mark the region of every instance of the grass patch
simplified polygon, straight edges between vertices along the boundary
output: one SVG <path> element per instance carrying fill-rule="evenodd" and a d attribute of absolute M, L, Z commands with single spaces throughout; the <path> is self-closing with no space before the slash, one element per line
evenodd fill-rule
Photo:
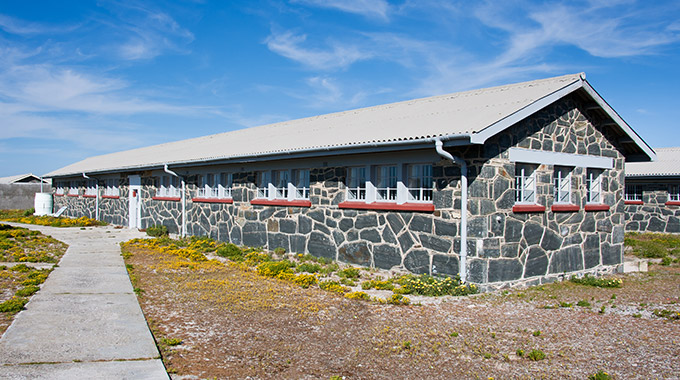
<path fill-rule="evenodd" d="M 25 215 L 28 213 L 24 210 L 0 210 L 0 220 L 22 223 L 58 227 L 77 227 L 100 226 L 107 225 L 107 223 L 86 217 L 74 218 L 62 217 L 40 216 L 35 216 L 31 214 Z"/>
<path fill-rule="evenodd" d="M 623 283 L 621 279 L 612 279 L 593 277 L 587 274 L 580 278 L 572 276 L 570 280 L 571 282 L 582 285 L 598 287 L 603 288 L 620 288 Z"/>
<path fill-rule="evenodd" d="M 671 234 L 651 233 L 626 233 L 624 241 L 625 245 L 632 248 L 632 253 L 638 257 L 647 258 L 665 258 L 671 256 L 680 257 L 680 236 Z M 667 260 L 667 265 L 672 262 Z"/>

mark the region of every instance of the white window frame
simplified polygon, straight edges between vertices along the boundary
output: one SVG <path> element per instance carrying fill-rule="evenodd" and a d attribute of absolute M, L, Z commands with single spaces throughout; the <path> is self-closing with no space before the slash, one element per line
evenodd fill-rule
<path fill-rule="evenodd" d="M 156 190 L 156 197 L 172 198 L 176 198 L 181 197 L 181 191 L 179 182 L 179 178 L 174 176 L 168 175 L 158 176 L 159 180 L 158 187 Z"/>
<path fill-rule="evenodd" d="M 396 164 L 374 165 L 369 169 L 364 166 L 347 167 L 346 200 L 351 201 L 370 203 L 376 202 L 401 204 L 408 203 L 433 203 L 434 182 L 432 172 L 432 164 L 419 163 L 415 164 Z M 369 178 L 368 173 L 372 174 Z"/>
<path fill-rule="evenodd" d="M 97 196 L 97 185 L 96 180 L 90 179 L 91 180 L 87 180 L 84 195 L 87 196 Z"/>
<path fill-rule="evenodd" d="M 680 184 L 670 184 L 668 188 L 668 201 L 676 202 L 680 201 Z"/>
<path fill-rule="evenodd" d="M 118 196 L 120 195 L 120 191 L 118 185 L 118 179 L 113 178 L 111 179 L 105 179 L 104 197 L 105 196 Z"/>
<path fill-rule="evenodd" d="M 554 204 L 572 204 L 572 174 L 573 168 L 564 166 L 554 166 L 553 174 L 554 198 Z"/>
<path fill-rule="evenodd" d="M 599 169 L 594 169 L 588 168 L 586 173 L 586 177 L 587 203 L 592 204 L 602 204 L 602 187 L 603 171 Z"/>
<path fill-rule="evenodd" d="M 64 195 L 64 182 L 58 182 L 57 185 L 55 193 L 57 195 Z"/>
<path fill-rule="evenodd" d="M 232 196 L 231 190 L 233 177 L 231 173 L 221 172 L 223 173 L 208 173 L 204 174 L 199 177 L 199 185 L 197 189 L 197 197 L 201 198 L 218 199 L 230 199 Z"/>
<path fill-rule="evenodd" d="M 77 181 L 70 181 L 69 186 L 68 195 L 74 196 L 79 195 L 79 187 Z"/>
<path fill-rule="evenodd" d="M 308 200 L 310 193 L 310 169 L 280 169 L 276 170 L 258 171 L 258 183 L 256 195 L 257 199 L 282 200 L 286 200 L 290 201 L 297 200 Z"/>
<path fill-rule="evenodd" d="M 366 166 L 347 167 L 346 199 L 352 201 L 366 201 L 367 195 L 368 172 Z"/>
<path fill-rule="evenodd" d="M 532 164 L 516 163 L 515 174 L 515 204 L 536 204 L 537 176 L 537 166 Z"/>
<path fill-rule="evenodd" d="M 407 175 L 408 187 L 406 190 L 407 201 L 414 203 L 433 203 L 434 186 L 433 169 L 432 164 L 411 164 L 407 166 Z"/>
<path fill-rule="evenodd" d="M 643 201 L 643 190 L 642 185 L 638 184 L 626 184 L 624 192 L 624 201 Z"/>

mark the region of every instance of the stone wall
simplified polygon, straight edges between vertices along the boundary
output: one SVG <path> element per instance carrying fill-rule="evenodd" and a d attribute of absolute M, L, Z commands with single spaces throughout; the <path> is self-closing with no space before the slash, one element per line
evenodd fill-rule
<path fill-rule="evenodd" d="M 625 204 L 625 230 L 628 232 L 680 233 L 680 206 L 676 205 L 667 205 L 668 197 L 668 183 L 663 180 L 658 180 L 652 183 L 629 180 L 629 184 L 637 184 L 641 186 L 643 191 L 643 195 L 642 204 Z"/>
<path fill-rule="evenodd" d="M 451 153 L 465 158 L 469 166 L 469 223 L 468 262 L 469 280 L 483 285 L 483 290 L 517 284 L 534 284 L 553 281 L 567 273 L 614 271 L 622 261 L 624 225 L 622 191 L 624 160 L 615 137 L 599 127 L 605 120 L 586 114 L 577 98 L 567 97 L 491 139 L 485 145 L 451 148 Z M 460 242 L 460 169 L 445 160 L 432 162 L 436 186 L 434 193 L 435 212 L 403 212 L 343 209 L 338 206 L 345 198 L 345 167 L 311 168 L 311 207 L 259 206 L 250 203 L 256 192 L 254 172 L 235 173 L 233 189 L 233 204 L 200 203 L 189 200 L 196 194 L 196 176 L 187 176 L 187 228 L 190 235 L 204 235 L 241 245 L 265 247 L 271 249 L 282 247 L 291 252 L 307 253 L 358 265 L 421 273 L 458 275 Z M 508 151 L 510 147 L 611 157 L 616 165 L 603 174 L 603 202 L 610 206 L 609 211 L 585 212 L 585 168 L 575 168 L 572 175 L 572 198 L 580 210 L 566 213 L 552 212 L 552 165 L 540 165 L 537 172 L 537 203 L 546 207 L 544 212 L 514 213 L 514 163 L 509 161 Z M 142 177 L 142 228 L 162 223 L 172 232 L 179 233 L 181 220 L 181 201 L 151 200 L 155 191 L 152 178 L 148 173 Z"/>

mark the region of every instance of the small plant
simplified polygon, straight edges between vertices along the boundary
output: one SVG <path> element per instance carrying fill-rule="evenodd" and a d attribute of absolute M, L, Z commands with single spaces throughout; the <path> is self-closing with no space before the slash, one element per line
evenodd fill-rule
<path fill-rule="evenodd" d="M 570 281 L 574 283 L 583 285 L 590 286 L 605 288 L 620 288 L 622 285 L 622 279 L 610 279 L 593 277 L 587 274 L 580 278 L 573 276 L 571 277 Z"/>
<path fill-rule="evenodd" d="M 19 264 L 12 267 L 11 268 L 12 271 L 21 272 L 29 272 L 33 270 L 33 269 L 25 264 Z"/>
<path fill-rule="evenodd" d="M 582 307 L 590 307 L 591 305 L 588 301 L 584 300 L 581 300 L 577 302 L 577 306 Z"/>
<path fill-rule="evenodd" d="M 667 257 L 662 258 L 661 265 L 664 266 L 669 266 L 673 261 L 673 259 L 669 256 L 665 256 Z"/>
<path fill-rule="evenodd" d="M 244 261 L 245 257 L 243 251 L 239 247 L 232 243 L 228 243 L 221 247 L 216 250 L 216 254 L 219 256 L 224 257 L 236 262 L 240 262 Z"/>
<path fill-rule="evenodd" d="M 608 373 L 601 370 L 598 371 L 598 372 L 588 377 L 588 380 L 610 380 L 613 378 Z"/>
<path fill-rule="evenodd" d="M 642 316 L 643 315 L 639 313 L 635 313 L 631 315 L 635 318 L 641 318 Z"/>
<path fill-rule="evenodd" d="M 157 237 L 167 236 L 168 235 L 168 231 L 167 226 L 163 225 L 156 225 L 149 227 L 145 230 L 148 236 Z"/>
<path fill-rule="evenodd" d="M 341 278 L 340 281 L 341 284 L 352 287 L 356 286 L 356 282 L 353 280 L 349 278 Z"/>
<path fill-rule="evenodd" d="M 397 305 L 406 305 L 410 304 L 410 299 L 400 294 L 393 294 L 388 298 L 387 297 L 386 302 L 390 304 Z"/>
<path fill-rule="evenodd" d="M 257 274 L 268 277 L 275 277 L 284 272 L 291 272 L 290 267 L 290 263 L 287 261 L 271 261 L 267 262 L 263 262 L 257 266 Z"/>
<path fill-rule="evenodd" d="M 336 281 L 324 281 L 319 283 L 319 287 L 323 290 L 324 290 L 337 293 L 345 293 L 349 291 L 350 289 L 342 285 Z"/>
<path fill-rule="evenodd" d="M 411 347 L 411 341 L 409 340 L 407 341 L 402 342 L 402 348 L 406 350 L 410 349 Z"/>
<path fill-rule="evenodd" d="M 133 289 L 134 293 L 138 296 L 142 296 L 140 295 L 145 291 L 138 287 L 136 287 Z"/>
<path fill-rule="evenodd" d="M 559 302 L 559 306 L 563 308 L 569 308 L 573 306 L 571 303 L 565 302 Z"/>
<path fill-rule="evenodd" d="M 453 332 L 449 335 L 452 337 L 458 337 L 459 335 L 459 333 L 457 332 Z"/>
<path fill-rule="evenodd" d="M 680 312 L 676 312 L 671 310 L 665 309 L 658 309 L 653 311 L 654 315 L 660 318 L 665 318 L 671 320 L 680 320 Z"/>
<path fill-rule="evenodd" d="M 403 287 L 398 291 L 403 294 L 415 294 L 429 296 L 437 296 L 448 295 L 459 296 L 477 293 L 477 287 L 473 284 L 469 285 L 461 283 L 459 276 L 453 277 L 435 277 L 424 274 L 419 276 L 407 275 L 400 278 L 397 282 Z"/>
<path fill-rule="evenodd" d="M 165 338 L 161 339 L 161 341 L 162 344 L 168 346 L 175 346 L 179 345 L 183 343 L 181 339 L 175 338 Z"/>
<path fill-rule="evenodd" d="M 602 305 L 599 311 L 599 314 L 603 314 L 605 313 L 606 307 L 603 305 Z"/>
<path fill-rule="evenodd" d="M 338 271 L 338 276 L 341 278 L 357 279 L 360 275 L 360 271 L 359 268 L 352 267 L 348 267 Z"/>
<path fill-rule="evenodd" d="M 483 355 L 485 359 L 490 359 L 492 358 L 492 354 L 488 353 L 484 353 L 484 355 Z"/>
<path fill-rule="evenodd" d="M 609 298 L 612 300 L 615 300 L 617 298 L 616 294 L 611 294 L 613 295 Z"/>
<path fill-rule="evenodd" d="M 318 280 L 316 276 L 312 274 L 300 274 L 296 276 L 295 276 L 293 280 L 294 283 L 304 288 L 307 288 L 313 285 L 317 284 Z"/>
<path fill-rule="evenodd" d="M 516 355 L 519 357 L 523 357 L 525 353 L 524 350 L 520 349 L 519 348 L 516 352 Z"/>
<path fill-rule="evenodd" d="M 539 361 L 545 359 L 546 356 L 544 352 L 538 349 L 532 349 L 527 356 L 530 360 L 535 361 Z"/>
<path fill-rule="evenodd" d="M 274 249 L 274 253 L 280 256 L 283 256 L 286 252 L 286 250 L 285 249 L 281 247 L 276 247 L 278 248 Z"/>
<path fill-rule="evenodd" d="M 370 300 L 370 296 L 366 293 L 361 291 L 357 291 L 355 292 L 350 292 L 345 294 L 345 297 L 351 299 Z"/>
<path fill-rule="evenodd" d="M 28 297 L 34 294 L 40 289 L 39 287 L 34 285 L 30 285 L 17 291 L 15 296 L 24 297 Z"/>
<path fill-rule="evenodd" d="M 321 269 L 321 265 L 317 263 L 312 263 L 304 262 L 297 265 L 296 270 L 298 272 L 316 273 L 320 271 Z"/>
<path fill-rule="evenodd" d="M 0 304 L 0 312 L 15 313 L 21 311 L 24 307 L 28 300 L 24 298 L 14 297 L 1 303 Z"/>
<path fill-rule="evenodd" d="M 541 331 L 539 330 L 534 331 L 532 334 L 534 337 L 537 337 L 541 335 Z"/>

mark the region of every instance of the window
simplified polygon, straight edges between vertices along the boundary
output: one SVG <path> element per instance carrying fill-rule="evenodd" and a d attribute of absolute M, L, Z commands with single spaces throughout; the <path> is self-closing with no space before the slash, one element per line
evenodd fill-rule
<path fill-rule="evenodd" d="M 200 198 L 231 198 L 231 184 L 232 178 L 231 173 L 222 173 L 218 174 L 208 173 L 199 177 L 199 186 L 197 192 L 197 196 Z"/>
<path fill-rule="evenodd" d="M 288 199 L 288 185 L 290 181 L 289 170 L 277 170 L 273 172 L 275 191 L 273 198 L 280 199 Z"/>
<path fill-rule="evenodd" d="M 642 186 L 637 184 L 626 184 L 625 188 L 625 192 L 624 199 L 627 201 L 642 201 L 643 199 L 643 195 Z"/>
<path fill-rule="evenodd" d="M 307 169 L 299 169 L 295 170 L 294 181 L 295 190 L 294 199 L 309 199 L 310 183 L 310 171 Z"/>
<path fill-rule="evenodd" d="M 516 203 L 536 203 L 536 168 L 534 165 L 522 164 L 516 164 L 515 173 L 515 189 L 516 193 L 515 197 Z"/>
<path fill-rule="evenodd" d="M 669 186 L 669 196 L 668 200 L 673 202 L 677 202 L 680 201 L 680 185 L 676 184 L 672 184 L 670 185 Z"/>
<path fill-rule="evenodd" d="M 181 196 L 180 192 L 179 183 L 179 178 L 175 176 L 171 176 L 161 176 L 159 182 L 160 185 L 157 189 L 156 196 L 161 197 L 176 198 Z"/>
<path fill-rule="evenodd" d="M 554 183 L 554 202 L 556 203 L 571 204 L 571 191 L 572 169 L 568 167 L 555 166 L 553 175 Z"/>
<path fill-rule="evenodd" d="M 77 181 L 70 181 L 68 195 L 75 196 L 79 195 L 79 186 Z"/>
<path fill-rule="evenodd" d="M 256 198 L 269 198 L 269 186 L 271 182 L 271 171 L 262 171 L 258 173 L 258 185 Z"/>
<path fill-rule="evenodd" d="M 426 164 L 418 164 L 414 165 L 410 165 L 408 169 L 408 202 L 431 202 L 433 198 L 433 192 L 434 184 L 432 172 L 432 165 Z"/>
<path fill-rule="evenodd" d="M 56 195 L 64 195 L 64 186 L 65 188 L 64 182 L 57 182 L 56 185 Z"/>
<path fill-rule="evenodd" d="M 378 166 L 375 168 L 376 172 L 376 181 L 377 185 L 376 190 L 376 200 L 381 201 L 397 201 L 397 166 Z"/>
<path fill-rule="evenodd" d="M 104 196 L 108 196 L 115 197 L 119 196 L 119 193 L 118 180 L 114 178 L 112 179 L 106 179 L 105 182 Z"/>
<path fill-rule="evenodd" d="M 86 185 L 84 196 L 96 196 L 97 194 L 97 185 L 96 180 L 87 180 Z"/>
<path fill-rule="evenodd" d="M 352 167 L 347 169 L 347 200 L 366 200 L 366 184 L 367 180 L 365 167 Z"/>
<path fill-rule="evenodd" d="M 602 203 L 602 198 L 601 194 L 602 188 L 602 170 L 596 169 L 588 169 L 587 172 L 586 182 L 587 198 L 587 203 Z"/>

